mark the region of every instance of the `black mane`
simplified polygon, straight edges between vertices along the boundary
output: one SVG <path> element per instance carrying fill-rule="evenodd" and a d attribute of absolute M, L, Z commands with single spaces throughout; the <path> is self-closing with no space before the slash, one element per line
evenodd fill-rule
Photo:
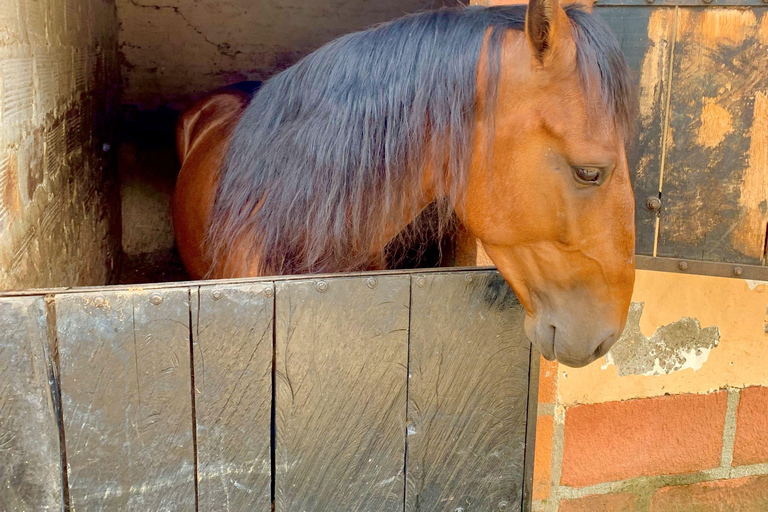
<path fill-rule="evenodd" d="M 523 30 L 526 6 L 451 8 L 412 15 L 334 40 L 268 81 L 253 97 L 233 135 L 217 193 L 208 238 L 212 259 L 218 263 L 237 245 L 245 242 L 258 257 L 260 274 L 285 274 L 363 270 L 372 264 L 369 250 L 388 224 L 407 224 L 404 214 L 425 200 L 418 197 L 425 161 L 447 162 L 446 174 L 451 182 L 437 184 L 446 197 L 438 206 L 441 229 L 453 218 L 450 203 L 461 200 L 475 130 L 478 63 L 487 31 L 489 63 L 487 101 L 493 113 L 501 48 L 506 30 Z M 618 43 L 605 23 L 598 17 L 572 6 L 566 8 L 576 36 L 578 59 L 585 92 L 598 92 L 619 130 L 627 131 L 631 123 L 633 99 L 631 82 Z"/>

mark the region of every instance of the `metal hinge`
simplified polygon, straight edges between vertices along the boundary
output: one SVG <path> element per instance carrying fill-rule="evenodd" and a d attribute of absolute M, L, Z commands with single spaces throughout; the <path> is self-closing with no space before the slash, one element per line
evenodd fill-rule
<path fill-rule="evenodd" d="M 733 263 L 713 262 L 684 259 L 636 255 L 636 268 L 642 270 L 648 270 L 690 274 L 737 278 L 758 281 L 768 281 L 768 266 L 750 265 Z"/>

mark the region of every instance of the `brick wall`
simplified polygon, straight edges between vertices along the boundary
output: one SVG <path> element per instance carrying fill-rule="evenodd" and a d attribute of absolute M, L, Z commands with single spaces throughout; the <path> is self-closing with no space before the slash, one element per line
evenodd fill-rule
<path fill-rule="evenodd" d="M 633 306 L 641 314 L 631 315 L 625 334 L 608 356 L 585 368 L 573 369 L 542 360 L 534 477 L 534 510 L 544 512 L 756 512 L 768 510 L 768 370 L 768 337 L 765 326 L 768 319 L 768 283 L 732 279 L 638 271 Z M 670 349 L 657 351 L 651 372 L 641 362 L 648 349 L 638 342 L 638 333 L 658 346 Z M 620 355 L 631 345 L 637 356 L 633 360 Z M 702 346 L 710 343 L 709 333 L 717 333 L 712 349 Z M 684 331 L 670 326 L 687 326 Z"/>
<path fill-rule="evenodd" d="M 561 460 L 559 481 L 551 481 L 552 457 L 544 450 L 537 454 L 537 500 L 535 509 L 568 512 L 591 511 L 666 512 L 706 511 L 755 512 L 768 510 L 768 454 L 764 445 L 768 436 L 768 387 L 759 386 L 742 389 L 730 388 L 707 394 L 688 394 L 565 407 L 556 437 L 546 430 L 538 429 L 539 445 L 547 447 L 557 444 L 556 456 Z M 545 421 L 553 416 L 545 415 L 539 421 Z"/>
<path fill-rule="evenodd" d="M 119 230 L 114 167 L 110 154 L 102 151 L 103 144 L 111 142 L 110 112 L 114 111 L 117 98 L 118 71 L 116 44 L 118 26 L 115 4 L 108 0 L 1 0 L 0 5 L 0 289 L 95 284 L 108 281 L 116 256 Z"/>

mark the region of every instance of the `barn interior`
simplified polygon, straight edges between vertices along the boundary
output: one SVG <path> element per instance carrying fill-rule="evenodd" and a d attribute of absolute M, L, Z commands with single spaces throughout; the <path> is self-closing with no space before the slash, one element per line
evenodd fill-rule
<path fill-rule="evenodd" d="M 0 289 L 42 288 L 184 280 L 186 275 L 175 250 L 169 203 L 179 166 L 175 151 L 174 130 L 179 113 L 208 91 L 244 80 L 266 80 L 318 47 L 340 35 L 423 9 L 456 4 L 457 0 L 394 0 L 383 2 L 352 0 L 7 0 L 0 3 Z"/>

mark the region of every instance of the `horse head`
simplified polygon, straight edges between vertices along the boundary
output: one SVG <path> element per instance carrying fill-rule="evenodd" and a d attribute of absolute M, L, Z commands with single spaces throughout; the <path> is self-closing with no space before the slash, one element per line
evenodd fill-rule
<path fill-rule="evenodd" d="M 625 152 L 626 127 L 631 121 L 631 90 L 617 90 L 629 83 L 619 45 L 600 20 L 593 26 L 592 15 L 580 9 L 566 13 L 557 0 L 532 0 L 527 12 L 524 32 L 509 32 L 502 49 L 493 127 L 479 122 L 473 157 L 460 216 L 515 292 L 526 311 L 525 332 L 547 359 L 555 359 L 569 366 L 583 366 L 605 354 L 621 334 L 625 324 L 634 282 L 634 204 Z"/>

